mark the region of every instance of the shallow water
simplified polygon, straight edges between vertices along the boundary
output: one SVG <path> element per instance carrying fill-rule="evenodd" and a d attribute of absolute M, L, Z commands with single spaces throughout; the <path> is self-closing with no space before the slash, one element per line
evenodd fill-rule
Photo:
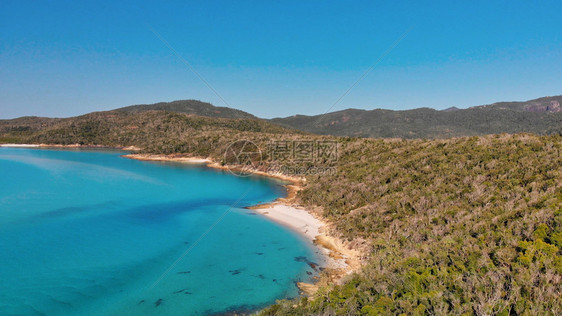
<path fill-rule="evenodd" d="M 273 303 L 276 299 L 297 296 L 295 281 L 308 281 L 315 273 L 306 262 L 317 260 L 309 243 L 296 234 L 241 207 L 274 200 L 285 193 L 279 182 L 259 177 L 239 178 L 222 171 L 173 163 L 141 162 L 120 157 L 123 152 L 101 151 L 0 148 L 0 315 L 78 314 L 83 315 L 196 315 L 255 309 Z"/>

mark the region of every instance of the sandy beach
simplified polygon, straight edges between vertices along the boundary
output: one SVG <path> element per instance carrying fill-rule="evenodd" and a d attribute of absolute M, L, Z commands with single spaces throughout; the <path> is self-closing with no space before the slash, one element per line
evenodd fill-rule
<path fill-rule="evenodd" d="M 34 148 L 41 147 L 40 145 L 34 144 L 0 144 L 0 147 L 4 147 L 19 148 Z"/>
<path fill-rule="evenodd" d="M 318 216 L 294 203 L 297 193 L 301 188 L 306 179 L 297 177 L 292 177 L 276 173 L 271 173 L 255 170 L 254 174 L 283 180 L 290 183 L 284 185 L 287 189 L 287 196 L 278 199 L 271 203 L 246 207 L 277 223 L 286 227 L 303 236 L 315 246 L 324 259 L 320 264 L 325 273 L 317 284 L 310 284 L 299 282 L 298 285 L 302 294 L 311 295 L 315 293 L 320 284 L 339 282 L 345 276 L 358 269 L 361 265 L 361 253 L 333 235 L 329 234 L 328 224 Z M 221 165 L 209 158 L 193 157 L 187 157 L 180 154 L 170 155 L 126 154 L 125 158 L 149 161 L 170 161 L 186 163 L 205 164 L 209 167 L 226 170 L 228 166 Z"/>
<path fill-rule="evenodd" d="M 122 147 L 116 147 L 100 145 L 95 145 L 73 144 L 64 145 L 60 144 L 0 144 L 0 147 L 23 148 L 110 148 L 122 150 L 135 151 L 140 150 L 139 148 L 134 146 Z"/>
<path fill-rule="evenodd" d="M 336 238 L 327 234 L 327 224 L 323 221 L 312 215 L 311 212 L 297 206 L 288 205 L 282 202 L 275 202 L 270 204 L 260 206 L 248 207 L 252 210 L 302 235 L 312 242 L 329 258 L 326 262 L 326 268 L 351 270 L 356 267 L 357 261 L 359 258 L 359 253 L 346 247 L 343 243 Z"/>
<path fill-rule="evenodd" d="M 210 159 L 193 157 L 185 157 L 178 155 L 163 156 L 163 155 L 139 154 L 128 154 L 121 156 L 126 158 L 145 161 L 169 161 L 186 163 L 199 164 L 209 164 L 213 162 Z"/>
<path fill-rule="evenodd" d="M 359 251 L 350 248 L 343 242 L 339 239 L 328 234 L 327 223 L 316 217 L 310 212 L 301 207 L 288 205 L 280 201 L 274 203 L 249 207 L 248 208 L 263 216 L 300 234 L 313 243 L 324 260 L 320 264 L 326 273 L 320 281 L 315 284 L 311 284 L 300 282 L 297 284 L 302 294 L 311 295 L 317 291 L 320 285 L 341 281 L 343 277 L 350 274 L 361 266 L 361 256 Z"/>

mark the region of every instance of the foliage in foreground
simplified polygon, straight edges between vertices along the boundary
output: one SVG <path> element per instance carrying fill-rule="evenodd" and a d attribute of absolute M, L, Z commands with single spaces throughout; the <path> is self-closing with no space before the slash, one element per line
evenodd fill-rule
<path fill-rule="evenodd" d="M 396 314 L 431 315 L 435 314 L 496 315 L 560 315 L 562 311 L 562 159 L 560 155 L 562 140 L 561 136 L 500 135 L 432 141 L 370 140 L 348 139 L 344 141 L 336 177 L 309 177 L 307 187 L 300 196 L 304 204 L 322 206 L 324 213 L 337 227 L 337 231 L 349 239 L 360 237 L 367 239 L 370 245 L 370 258 L 363 270 L 346 280 L 342 285 L 323 289 L 309 300 L 283 301 L 263 311 L 263 315 L 276 314 L 367 315 Z"/>

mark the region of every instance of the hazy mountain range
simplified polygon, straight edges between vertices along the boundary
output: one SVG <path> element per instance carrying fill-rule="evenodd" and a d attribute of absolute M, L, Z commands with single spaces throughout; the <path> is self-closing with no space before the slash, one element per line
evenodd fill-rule
<path fill-rule="evenodd" d="M 529 132 L 539 134 L 550 134 L 562 132 L 562 96 L 540 98 L 523 102 L 502 102 L 463 109 L 453 107 L 440 111 L 429 108 L 423 108 L 401 111 L 397 111 L 381 109 L 369 110 L 350 109 L 313 116 L 297 115 L 284 118 L 276 118 L 270 121 L 275 123 L 313 133 L 343 136 L 372 137 L 432 138 L 505 133 Z"/>
<path fill-rule="evenodd" d="M 490 134 L 527 132 L 538 134 L 562 134 L 562 96 L 554 96 L 519 102 L 501 102 L 462 109 L 454 107 L 443 110 L 424 108 L 400 111 L 380 109 L 369 110 L 349 109 L 314 116 L 298 115 L 282 118 L 275 118 L 270 120 L 262 119 L 243 111 L 226 107 L 217 107 L 205 102 L 194 100 L 186 100 L 129 106 L 101 113 L 116 113 L 137 114 L 149 111 L 165 111 L 205 117 L 229 119 L 260 120 L 290 128 L 312 133 L 326 135 L 361 137 L 410 138 L 441 138 Z M 59 119 L 32 117 L 26 117 L 10 120 L 0 120 L 0 131 L 36 130 L 79 119 L 83 121 L 88 115 L 73 118 Z"/>

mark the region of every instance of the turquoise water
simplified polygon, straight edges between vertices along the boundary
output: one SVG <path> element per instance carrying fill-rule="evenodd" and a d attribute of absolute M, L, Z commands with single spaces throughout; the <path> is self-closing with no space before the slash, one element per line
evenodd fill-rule
<path fill-rule="evenodd" d="M 242 207 L 275 199 L 285 193 L 279 182 L 256 177 L 242 178 L 208 168 L 170 163 L 145 162 L 121 158 L 123 152 L 8 148 L 0 148 L 0 314 L 5 315 L 191 315 L 253 310 L 272 303 L 275 299 L 293 297 L 298 294 L 294 281 L 309 281 L 314 272 L 308 263 L 317 259 L 309 243 L 290 231 Z"/>

